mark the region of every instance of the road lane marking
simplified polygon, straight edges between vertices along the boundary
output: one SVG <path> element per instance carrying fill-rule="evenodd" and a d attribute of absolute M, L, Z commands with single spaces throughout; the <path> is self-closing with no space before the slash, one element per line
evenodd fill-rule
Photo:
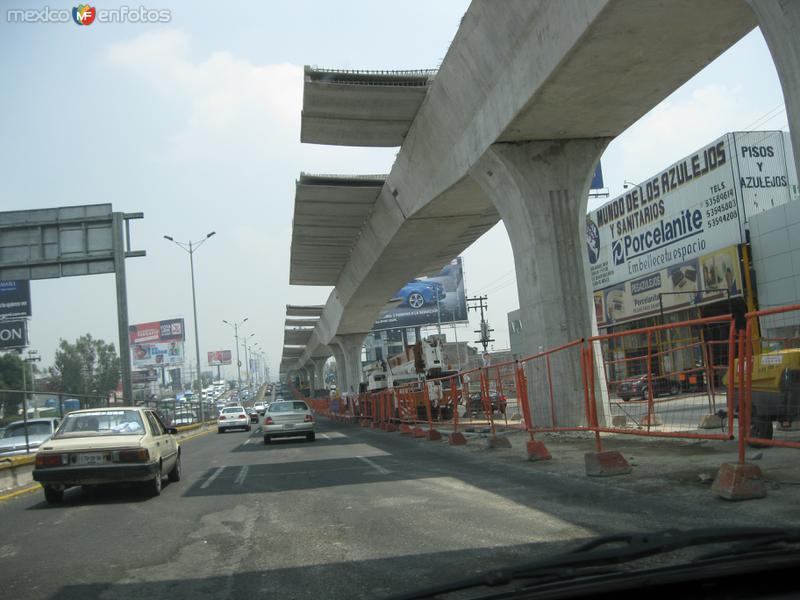
<path fill-rule="evenodd" d="M 380 474 L 385 475 L 390 473 L 390 471 L 382 467 L 373 461 L 366 457 L 361 456 L 357 456 L 358 459 L 364 462 L 376 470 Z"/>
<path fill-rule="evenodd" d="M 201 489 L 205 489 L 209 487 L 212 482 L 218 477 L 225 468 L 224 465 L 217 468 L 215 472 L 200 486 Z"/>
<path fill-rule="evenodd" d="M 249 466 L 245 465 L 241 469 L 234 482 L 234 485 L 238 486 L 242 485 L 246 477 L 249 470 Z"/>

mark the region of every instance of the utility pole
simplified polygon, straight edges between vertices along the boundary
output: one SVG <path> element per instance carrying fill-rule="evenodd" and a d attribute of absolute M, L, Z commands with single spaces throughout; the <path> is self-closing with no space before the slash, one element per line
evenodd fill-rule
<path fill-rule="evenodd" d="M 41 358 L 36 350 L 30 350 L 27 352 L 28 357 L 23 359 L 23 417 L 25 434 L 26 454 L 30 454 L 28 424 L 28 410 L 26 373 L 29 365 L 31 365 L 31 390 L 34 391 L 34 376 L 31 362 L 41 361 Z"/>
<path fill-rule="evenodd" d="M 485 318 L 485 311 L 488 310 L 488 298 L 486 295 L 466 299 L 468 310 L 473 310 L 480 311 L 481 322 L 480 329 L 473 332 L 480 334 L 480 339 L 475 341 L 483 346 L 484 353 L 487 353 L 488 349 L 488 343 L 496 341 L 490 336 L 494 329 L 490 328 L 488 323 Z"/>
<path fill-rule="evenodd" d="M 246 317 L 240 321 L 232 323 L 228 321 L 223 319 L 223 323 L 233 327 L 235 332 L 236 357 L 237 359 L 237 391 L 241 391 L 241 363 L 239 353 L 239 349 L 238 326 L 243 324 L 248 321 L 248 317 Z"/>

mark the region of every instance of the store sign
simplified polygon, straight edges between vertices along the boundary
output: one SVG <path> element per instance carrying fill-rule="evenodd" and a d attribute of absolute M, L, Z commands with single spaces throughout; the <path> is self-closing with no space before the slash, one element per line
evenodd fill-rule
<path fill-rule="evenodd" d="M 629 281 L 594 292 L 594 304 L 598 325 L 602 327 L 625 321 L 685 308 L 702 305 L 721 300 L 742 295 L 742 277 L 737 246 L 730 246 L 716 252 L 710 253 Z"/>
<path fill-rule="evenodd" d="M 4 350 L 18 348 L 22 348 L 27 346 L 27 321 L 23 320 L 16 320 L 14 321 L 0 321 L 0 349 Z"/>
<path fill-rule="evenodd" d="M 0 281 L 0 319 L 9 318 L 28 317 L 32 316 L 31 307 L 31 301 L 30 280 L 8 280 L 6 281 Z"/>
<path fill-rule="evenodd" d="M 743 242 L 745 217 L 788 201 L 790 193 L 783 134 L 779 132 L 748 132 L 725 135 L 697 152 L 675 163 L 660 173 L 588 214 L 586 223 L 588 256 L 593 290 L 597 291 L 683 264 L 707 254 Z"/>

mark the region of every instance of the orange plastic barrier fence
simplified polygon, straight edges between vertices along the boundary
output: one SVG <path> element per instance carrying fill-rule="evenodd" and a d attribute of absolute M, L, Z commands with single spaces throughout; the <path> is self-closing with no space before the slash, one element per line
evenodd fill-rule
<path fill-rule="evenodd" d="M 605 420 L 611 422 L 611 426 L 599 426 L 597 431 L 668 437 L 729 440 L 733 438 L 733 421 L 736 404 L 733 385 L 733 363 L 736 353 L 736 332 L 734 319 L 729 315 L 718 316 L 595 336 L 588 340 L 587 352 L 590 366 L 597 361 L 600 382 L 590 381 L 590 406 L 592 413 L 599 415 L 609 411 Z M 603 386 L 606 400 L 599 393 L 599 384 Z"/>

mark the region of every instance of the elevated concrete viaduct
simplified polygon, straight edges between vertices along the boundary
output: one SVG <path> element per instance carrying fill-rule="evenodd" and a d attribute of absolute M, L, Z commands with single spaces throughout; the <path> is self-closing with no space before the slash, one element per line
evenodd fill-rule
<path fill-rule="evenodd" d="M 527 348 L 533 351 L 558 345 L 591 332 L 585 252 L 585 217 L 590 175 L 606 144 L 756 26 L 759 18 L 780 74 L 792 126 L 796 122 L 798 107 L 798 3 L 778 0 L 676 0 L 668 3 L 652 0 L 508 0 L 500 11 L 495 2 L 475 1 L 470 6 L 438 72 L 430 79 L 402 141 L 394 166 L 375 196 L 373 205 L 350 243 L 346 260 L 332 266 L 326 247 L 313 244 L 292 255 L 292 282 L 335 285 L 299 363 L 305 364 L 319 345 L 339 345 L 349 378 L 348 386 L 359 379 L 354 368 L 361 342 L 390 295 L 412 277 L 441 268 L 502 218 L 512 243 Z M 360 92 L 373 98 L 380 85 L 389 98 L 403 86 L 392 86 L 388 74 L 373 82 L 364 72 L 348 84 L 346 98 L 341 85 L 326 87 L 326 72 L 307 69 L 303 117 L 303 142 L 329 143 L 338 108 L 347 103 L 349 113 L 340 115 L 339 126 L 369 129 L 368 141 L 343 132 L 335 143 L 391 144 L 396 135 L 385 133 L 382 143 L 376 141 L 380 128 L 369 123 L 386 119 L 370 106 L 362 112 L 352 112 Z M 574 368 L 557 374 L 565 386 L 580 386 Z M 326 130 L 310 117 L 312 112 L 330 116 Z M 796 128 L 792 127 L 795 157 L 800 157 Z M 313 103 L 314 111 L 307 111 L 305 102 Z"/>

